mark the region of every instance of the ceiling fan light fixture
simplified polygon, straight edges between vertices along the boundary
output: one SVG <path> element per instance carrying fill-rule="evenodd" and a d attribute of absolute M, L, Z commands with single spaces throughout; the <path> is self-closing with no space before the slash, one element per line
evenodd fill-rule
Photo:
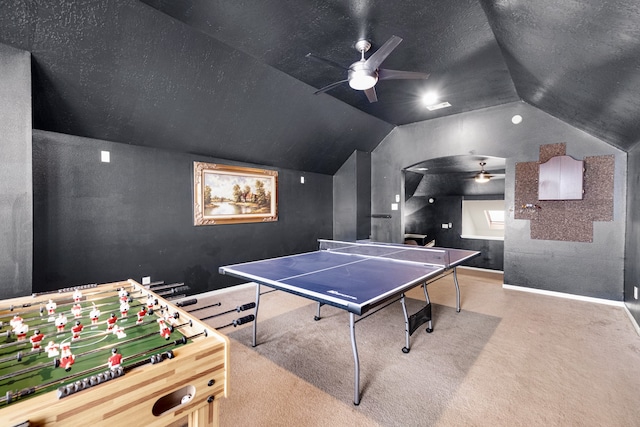
<path fill-rule="evenodd" d="M 364 63 L 359 61 L 353 64 L 350 68 L 348 74 L 348 78 L 349 86 L 354 89 L 359 90 L 365 90 L 370 89 L 375 86 L 378 80 L 378 73 L 374 70 L 370 70 L 364 67 Z"/>
<path fill-rule="evenodd" d="M 485 183 L 490 181 L 490 176 L 484 172 L 481 172 L 477 174 L 475 178 L 475 182 L 480 183 Z"/>
<path fill-rule="evenodd" d="M 476 174 L 474 179 L 476 183 L 485 183 L 490 181 L 491 177 L 491 175 L 484 170 L 484 166 L 487 164 L 484 162 L 480 162 L 481 170 L 478 174 Z"/>

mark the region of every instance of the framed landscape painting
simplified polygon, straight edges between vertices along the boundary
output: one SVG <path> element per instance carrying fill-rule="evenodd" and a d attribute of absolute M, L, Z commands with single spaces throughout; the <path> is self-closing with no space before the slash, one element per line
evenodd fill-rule
<path fill-rule="evenodd" d="M 195 226 L 241 223 L 278 221 L 277 209 L 277 171 L 199 162 L 194 162 L 194 222 Z"/>

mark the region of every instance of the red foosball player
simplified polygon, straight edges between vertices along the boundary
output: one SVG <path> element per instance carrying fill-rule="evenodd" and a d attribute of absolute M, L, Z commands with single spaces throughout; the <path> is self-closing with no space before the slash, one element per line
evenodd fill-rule
<path fill-rule="evenodd" d="M 63 313 L 59 313 L 59 317 L 55 319 L 55 325 L 57 329 L 58 333 L 64 332 L 64 329 L 67 323 L 67 318 Z"/>
<path fill-rule="evenodd" d="M 22 341 L 26 340 L 26 336 L 29 329 L 28 325 L 25 323 L 21 323 L 16 327 L 14 331 L 15 331 L 16 337 L 18 341 Z"/>
<path fill-rule="evenodd" d="M 80 320 L 76 320 L 75 325 L 71 328 L 72 334 L 72 340 L 76 340 L 80 338 L 80 333 L 81 333 L 83 329 L 83 325 L 82 325 Z"/>
<path fill-rule="evenodd" d="M 117 352 L 117 348 L 113 348 L 112 350 L 112 354 L 109 358 L 108 361 L 108 365 L 111 370 L 114 370 L 121 366 L 122 359 L 122 355 Z"/>
<path fill-rule="evenodd" d="M 115 314 L 116 313 L 111 313 L 110 317 L 107 320 L 107 331 L 112 331 L 117 322 L 117 318 Z"/>
<path fill-rule="evenodd" d="M 75 355 L 72 354 L 69 343 L 63 343 L 61 346 L 61 352 L 60 365 L 58 365 L 67 371 L 67 372 L 71 370 L 71 366 L 75 363 Z"/>
<path fill-rule="evenodd" d="M 93 307 L 90 313 L 91 324 L 93 325 L 97 325 L 98 324 L 98 320 L 100 316 L 101 312 L 100 311 L 95 305 L 95 303 L 93 303 Z"/>
<path fill-rule="evenodd" d="M 143 305 L 137 313 L 137 319 L 136 324 L 142 324 L 147 313 L 146 309 Z"/>
<path fill-rule="evenodd" d="M 46 352 L 47 350 L 48 356 L 49 358 L 56 357 L 59 353 L 59 345 L 54 342 L 55 341 L 50 341 L 45 349 Z"/>
<path fill-rule="evenodd" d="M 41 348 L 41 344 L 44 337 L 44 334 L 41 333 L 39 329 L 35 329 L 33 332 L 32 336 L 30 337 L 30 341 L 32 345 L 32 350 L 38 350 Z"/>
<path fill-rule="evenodd" d="M 79 290 L 77 288 L 73 294 L 73 296 L 74 302 L 78 303 L 81 301 L 82 297 L 82 292 Z"/>
<path fill-rule="evenodd" d="M 77 303 L 72 306 L 71 311 L 75 319 L 76 318 L 77 319 L 81 317 L 82 313 L 82 306 L 78 303 Z"/>
<path fill-rule="evenodd" d="M 120 308 L 121 316 L 123 317 L 127 317 L 128 313 L 130 307 L 128 302 L 127 301 L 123 301 L 122 303 L 121 301 Z"/>
<path fill-rule="evenodd" d="M 45 308 L 46 308 L 49 315 L 50 316 L 51 316 L 55 315 L 55 311 L 57 307 L 57 305 L 51 298 L 47 304 L 46 304 Z"/>
<path fill-rule="evenodd" d="M 160 333 L 160 334 L 164 339 L 169 340 L 171 331 L 169 327 L 168 327 L 163 319 L 158 319 L 157 321 L 159 325 Z"/>

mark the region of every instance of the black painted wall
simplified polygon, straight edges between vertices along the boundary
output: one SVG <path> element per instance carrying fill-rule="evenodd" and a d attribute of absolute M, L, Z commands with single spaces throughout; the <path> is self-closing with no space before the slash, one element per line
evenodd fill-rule
<path fill-rule="evenodd" d="M 370 234 L 371 206 L 370 202 L 371 186 L 371 169 L 370 152 L 355 151 L 334 175 L 334 188 L 333 199 L 334 203 L 333 238 L 339 240 L 352 241 L 369 238 Z"/>
<path fill-rule="evenodd" d="M 137 280 L 150 275 L 152 281 L 162 280 L 168 283 L 184 282 L 191 287 L 191 294 L 238 284 L 240 280 L 217 274 L 218 267 L 225 264 L 265 258 L 316 249 L 316 238 L 332 238 L 332 176 L 279 169 L 279 220 L 275 222 L 193 227 L 192 198 L 192 163 L 198 161 L 239 165 L 233 162 L 158 149 L 154 149 L 35 130 L 33 135 L 34 257 L 33 291 L 37 292 L 86 283 L 101 283 L 130 278 Z M 100 162 L 100 150 L 110 151 L 111 163 Z M 300 175 L 305 176 L 305 184 L 300 183 Z"/>
<path fill-rule="evenodd" d="M 32 279 L 32 246 L 33 242 L 32 219 L 31 150 L 31 100 L 30 55 L 25 52 L 0 44 L 0 299 L 22 296 L 24 289 L 30 288 Z"/>
<path fill-rule="evenodd" d="M 625 278 L 624 299 L 627 307 L 634 318 L 637 324 L 640 324 L 640 300 L 634 298 L 634 287 L 638 287 L 640 293 L 640 179 L 640 146 L 636 146 L 633 150 L 628 153 L 628 167 L 627 184 L 629 189 L 627 200 L 627 227 L 625 261 Z"/>

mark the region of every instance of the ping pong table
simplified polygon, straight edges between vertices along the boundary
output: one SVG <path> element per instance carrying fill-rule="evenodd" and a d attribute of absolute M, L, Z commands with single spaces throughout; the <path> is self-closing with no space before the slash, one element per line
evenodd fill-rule
<path fill-rule="evenodd" d="M 257 327 L 258 311 L 262 285 L 303 297 L 317 302 L 316 320 L 320 320 L 320 309 L 323 304 L 345 309 L 349 314 L 351 342 L 354 359 L 354 405 L 360 404 L 360 366 L 355 333 L 356 323 L 395 302 L 401 301 L 405 323 L 405 346 L 402 350 L 407 354 L 410 350 L 410 336 L 423 324 L 428 322 L 427 332 L 432 332 L 431 306 L 426 285 L 452 273 L 456 290 L 457 311 L 460 311 L 460 294 L 456 271 L 456 267 L 466 261 L 478 256 L 481 252 L 446 248 L 413 246 L 387 243 L 357 242 L 348 242 L 320 239 L 317 251 L 219 267 L 219 273 L 245 279 L 256 283 L 256 302 L 253 329 L 253 347 L 257 345 Z M 426 305 L 414 314 L 408 315 L 405 300 L 405 292 L 419 285 L 423 286 Z"/>

